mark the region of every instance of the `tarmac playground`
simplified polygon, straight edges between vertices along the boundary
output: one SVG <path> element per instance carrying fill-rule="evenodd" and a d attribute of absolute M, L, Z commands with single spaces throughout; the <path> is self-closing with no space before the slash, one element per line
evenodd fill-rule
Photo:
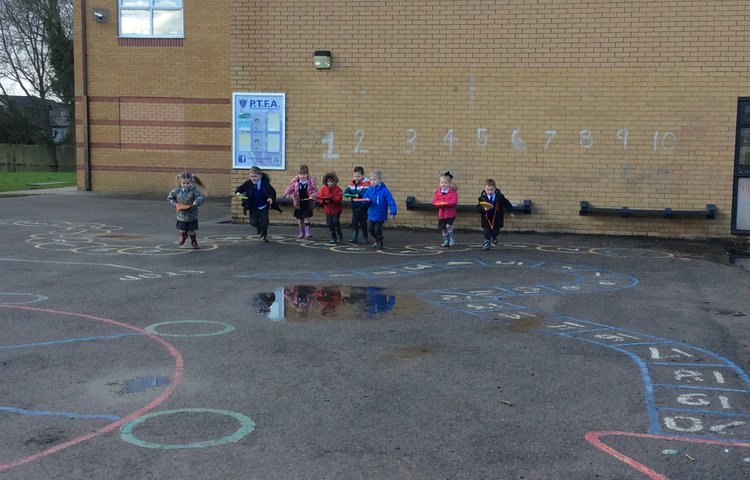
<path fill-rule="evenodd" d="M 313 240 L 298 240 L 292 226 L 271 225 L 269 243 L 261 243 L 249 226 L 228 223 L 228 199 L 209 199 L 200 210 L 199 251 L 175 245 L 174 212 L 166 201 L 67 191 L 36 195 L 0 196 L 0 480 L 41 478 L 178 479 L 750 479 L 750 274 L 742 259 L 731 259 L 721 243 L 572 235 L 504 234 L 490 251 L 481 251 L 481 233 L 458 231 L 456 248 L 439 248 L 439 233 L 386 229 L 384 251 L 364 245 L 329 244 L 325 226 L 315 226 Z M 473 214 L 458 218 L 457 227 L 476 223 Z"/>

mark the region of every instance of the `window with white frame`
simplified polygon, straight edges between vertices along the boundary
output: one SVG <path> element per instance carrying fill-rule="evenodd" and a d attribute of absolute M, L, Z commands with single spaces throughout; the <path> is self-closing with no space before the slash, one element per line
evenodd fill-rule
<path fill-rule="evenodd" d="M 183 18 L 183 0 L 119 0 L 119 33 L 121 37 L 180 38 L 184 37 Z"/>

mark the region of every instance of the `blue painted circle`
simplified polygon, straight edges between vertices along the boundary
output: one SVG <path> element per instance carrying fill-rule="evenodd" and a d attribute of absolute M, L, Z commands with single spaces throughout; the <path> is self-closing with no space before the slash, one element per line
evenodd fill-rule
<path fill-rule="evenodd" d="M 35 303 L 47 300 L 49 298 L 43 295 L 26 293 L 0 293 L 0 304 L 13 305 L 23 305 Z M 4 300 L 4 297 L 10 297 L 8 296 L 28 297 L 32 297 L 28 300 L 8 301 Z"/>
<path fill-rule="evenodd" d="M 242 414 L 235 412 L 225 410 L 198 408 L 184 408 L 150 413 L 137 418 L 121 427 L 120 432 L 121 439 L 129 443 L 145 448 L 170 450 L 175 449 L 202 448 L 213 447 L 237 442 L 254 430 L 255 424 L 253 420 Z M 180 413 L 208 413 L 229 416 L 235 419 L 240 423 L 240 427 L 232 434 L 218 439 L 188 444 L 162 444 L 144 441 L 137 438 L 133 435 L 133 429 L 145 421 L 158 416 L 165 415 L 178 414 Z"/>
<path fill-rule="evenodd" d="M 180 337 L 198 337 L 219 335 L 231 332 L 235 329 L 232 325 L 221 322 L 202 320 L 185 320 L 181 321 L 175 321 L 163 322 L 151 325 L 145 328 L 146 331 L 153 334 L 161 336 Z M 196 334 L 170 334 L 158 332 L 157 328 L 164 325 L 181 324 L 208 324 L 225 326 L 224 328 L 215 332 Z"/>

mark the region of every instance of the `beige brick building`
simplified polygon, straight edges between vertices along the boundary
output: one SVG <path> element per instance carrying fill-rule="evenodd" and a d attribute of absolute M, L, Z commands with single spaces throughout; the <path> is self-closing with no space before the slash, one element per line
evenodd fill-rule
<path fill-rule="evenodd" d="M 473 204 L 487 177 L 495 179 L 511 202 L 533 201 L 532 215 L 517 215 L 505 223 L 508 230 L 719 238 L 750 232 L 750 117 L 749 33 L 750 5 L 744 1 L 583 1 L 575 0 L 323 1 L 319 0 L 183 2 L 184 34 L 174 38 L 122 35 L 123 13 L 116 0 L 76 1 L 77 124 L 90 133 L 78 136 L 79 187 L 97 190 L 166 194 L 180 170 L 188 169 L 203 177 L 213 195 L 229 195 L 247 176 L 247 170 L 233 169 L 232 92 L 278 92 L 286 94 L 285 170 L 269 172 L 277 189 L 284 187 L 304 162 L 316 178 L 333 169 L 347 180 L 354 165 L 381 169 L 400 207 L 396 225 L 432 227 L 437 221 L 434 210 L 404 208 L 407 195 L 428 203 L 443 170 L 454 172 L 462 204 Z M 593 209 L 629 207 L 634 215 L 602 214 L 580 215 L 583 200 Z M 314 50 L 332 51 L 332 69 L 317 70 L 312 63 Z M 478 227 L 477 214 L 462 211 L 455 224 L 460 228 Z M 95 8 L 108 9 L 108 22 L 98 23 L 92 13 Z M 289 211 L 272 218 L 272 223 L 293 221 Z M 243 221 L 239 204 L 234 204 L 232 218 Z M 706 219 L 708 204 L 716 206 L 715 219 Z M 664 208 L 672 208 L 676 218 L 663 218 Z"/>

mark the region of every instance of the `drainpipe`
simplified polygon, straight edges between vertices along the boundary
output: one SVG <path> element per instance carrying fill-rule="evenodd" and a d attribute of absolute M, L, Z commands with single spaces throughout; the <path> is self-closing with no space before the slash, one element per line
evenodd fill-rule
<path fill-rule="evenodd" d="M 82 57 L 81 61 L 82 77 L 82 90 L 81 95 L 82 99 L 81 104 L 83 111 L 81 112 L 83 137 L 82 141 L 83 157 L 84 191 L 91 191 L 91 172 L 90 149 L 90 125 L 89 110 L 88 87 L 87 62 L 87 0 L 81 0 L 81 27 Z"/>

